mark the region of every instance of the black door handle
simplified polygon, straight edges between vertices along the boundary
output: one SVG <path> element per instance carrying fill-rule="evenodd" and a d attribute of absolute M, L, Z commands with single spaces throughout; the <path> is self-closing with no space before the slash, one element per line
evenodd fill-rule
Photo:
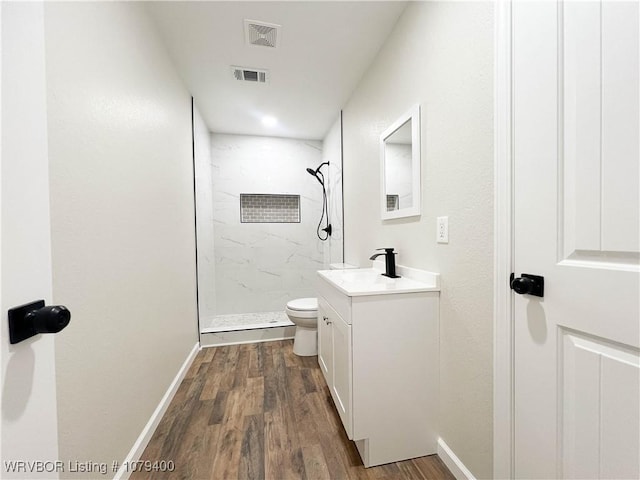
<path fill-rule="evenodd" d="M 56 333 L 62 330 L 69 324 L 71 315 L 68 309 L 62 305 L 54 306 L 45 306 L 44 300 L 40 300 L 28 304 L 13 308 L 8 311 L 10 342 L 12 344 L 18 343 L 40 333 Z"/>
<path fill-rule="evenodd" d="M 514 278 L 516 276 L 512 272 L 510 280 L 510 286 L 517 294 L 526 294 L 540 297 L 544 297 L 544 277 L 530 274 L 524 274 L 520 277 Z"/>

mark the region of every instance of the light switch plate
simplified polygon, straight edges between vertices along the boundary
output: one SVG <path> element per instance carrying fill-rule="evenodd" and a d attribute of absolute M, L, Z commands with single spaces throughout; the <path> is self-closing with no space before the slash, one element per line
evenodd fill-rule
<path fill-rule="evenodd" d="M 447 215 L 442 217 L 437 217 L 437 243 L 441 243 L 446 244 L 449 242 L 448 223 L 448 219 Z"/>

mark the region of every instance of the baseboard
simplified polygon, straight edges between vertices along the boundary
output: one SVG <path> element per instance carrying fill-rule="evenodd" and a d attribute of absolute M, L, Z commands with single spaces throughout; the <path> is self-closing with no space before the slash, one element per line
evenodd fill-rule
<path fill-rule="evenodd" d="M 290 339 L 294 337 L 295 333 L 295 324 L 294 326 L 276 327 L 247 330 L 209 333 L 201 333 L 200 338 L 201 344 L 203 348 L 227 345 L 263 342 Z"/>
<path fill-rule="evenodd" d="M 439 457 L 448 468 L 457 480 L 476 480 L 472 473 L 465 466 L 444 441 L 441 437 L 438 440 L 438 447 L 437 452 Z"/>
<path fill-rule="evenodd" d="M 166 411 L 177 390 L 196 356 L 200 348 L 199 343 L 196 343 L 186 359 L 147 423 L 114 477 L 114 480 L 125 480 L 129 478 L 131 472 L 126 469 L 124 465 L 131 464 L 139 460 L 159 423 Z"/>

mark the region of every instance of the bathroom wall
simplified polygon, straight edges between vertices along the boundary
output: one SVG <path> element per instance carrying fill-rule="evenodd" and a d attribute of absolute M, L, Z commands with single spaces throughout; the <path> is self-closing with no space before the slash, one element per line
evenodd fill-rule
<path fill-rule="evenodd" d="M 111 463 L 124 459 L 198 339 L 195 304 L 195 251 L 191 119 L 191 99 L 171 63 L 160 40 L 139 3 L 127 2 L 90 2 L 45 3 L 45 25 L 48 125 L 50 164 L 53 283 L 53 301 L 67 305 L 72 313 L 71 324 L 55 338 L 60 459 Z"/>
<path fill-rule="evenodd" d="M 344 146 L 345 262 L 369 265 L 368 258 L 376 247 L 396 247 L 398 263 L 442 273 L 440 319 L 440 436 L 477 478 L 492 477 L 492 354 L 493 156 L 493 84 L 493 4 L 489 2 L 437 2 L 410 2 L 391 35 L 343 110 Z M 422 106 L 422 215 L 418 218 L 380 221 L 379 134 L 415 103 Z M 449 244 L 435 244 L 437 216 L 449 216 Z"/>
<path fill-rule="evenodd" d="M 216 314 L 282 311 L 289 299 L 314 296 L 315 271 L 323 268 L 323 244 L 315 234 L 321 213 L 322 189 L 317 180 L 306 172 L 306 168 L 316 168 L 322 161 L 322 142 L 281 138 L 218 134 L 211 134 L 211 152 L 213 163 L 213 182 Z M 240 223 L 240 193 L 259 194 L 289 194 L 300 195 L 300 223 Z"/>
<path fill-rule="evenodd" d="M 322 162 L 329 162 L 328 186 L 327 190 L 329 206 L 329 216 L 332 227 L 332 234 L 328 241 L 324 244 L 324 262 L 326 266 L 332 263 L 343 263 L 343 215 L 342 208 L 343 204 L 342 195 L 342 149 L 341 126 L 341 117 L 339 116 L 327 133 L 323 141 Z"/>
<path fill-rule="evenodd" d="M 201 320 L 213 318 L 216 314 L 215 267 L 213 197 L 213 169 L 211 151 L 210 133 L 198 109 L 194 105 L 194 161 L 196 188 L 196 204 L 198 280 L 198 303 L 199 315 Z"/>

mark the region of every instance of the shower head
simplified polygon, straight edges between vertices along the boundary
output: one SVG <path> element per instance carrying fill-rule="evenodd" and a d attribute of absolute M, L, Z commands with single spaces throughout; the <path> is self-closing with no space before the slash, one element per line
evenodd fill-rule
<path fill-rule="evenodd" d="M 321 167 L 325 165 L 325 164 L 328 165 L 328 162 L 323 162 L 317 169 L 307 168 L 306 171 L 311 175 L 315 177 L 323 187 L 324 189 L 324 177 L 321 171 L 320 172 Z"/>
<path fill-rule="evenodd" d="M 325 165 L 329 165 L 329 162 L 323 162 L 314 170 L 310 168 L 306 168 L 307 172 L 314 176 L 318 176 L 319 172 L 321 174 L 320 169 Z"/>

